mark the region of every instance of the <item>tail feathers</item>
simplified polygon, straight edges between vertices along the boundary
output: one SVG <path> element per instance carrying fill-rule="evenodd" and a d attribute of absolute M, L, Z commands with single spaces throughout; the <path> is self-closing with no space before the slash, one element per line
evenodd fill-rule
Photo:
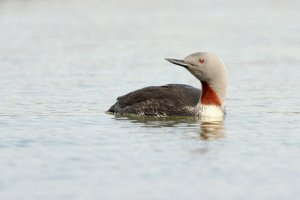
<path fill-rule="evenodd" d="M 107 111 L 108 112 L 112 113 L 116 113 L 117 111 L 118 106 L 118 102 L 115 103 L 115 104 L 110 107 Z"/>
<path fill-rule="evenodd" d="M 115 112 L 114 105 L 110 107 L 106 112 L 109 112 L 114 113 Z"/>

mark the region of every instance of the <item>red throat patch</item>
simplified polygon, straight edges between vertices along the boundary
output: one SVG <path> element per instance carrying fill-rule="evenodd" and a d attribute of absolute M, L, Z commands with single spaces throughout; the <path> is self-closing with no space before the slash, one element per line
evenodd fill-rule
<path fill-rule="evenodd" d="M 221 106 L 221 102 L 218 96 L 217 95 L 207 82 L 201 82 L 202 84 L 202 89 L 201 104 L 206 105 L 216 105 Z"/>

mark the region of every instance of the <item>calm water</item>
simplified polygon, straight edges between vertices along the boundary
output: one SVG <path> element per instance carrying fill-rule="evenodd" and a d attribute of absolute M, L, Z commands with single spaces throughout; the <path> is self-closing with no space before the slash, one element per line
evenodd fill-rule
<path fill-rule="evenodd" d="M 109 0 L 93 1 L 78 0 L 70 1 L 1 0 L 0 6 L 0 199 L 57 199 L 150 200 L 247 199 L 298 199 L 300 183 L 300 37 L 300 1 L 235 1 L 170 1 L 113 1 Z M 167 118 L 163 119 L 147 118 L 117 118 L 104 113 L 118 96 L 140 87 L 170 83 L 184 83 L 199 87 L 200 83 L 184 69 L 163 61 L 165 57 L 182 58 L 191 53 L 204 50 L 213 52 L 222 57 L 228 67 L 229 87 L 226 103 L 227 115 L 224 123 L 210 124 L 189 118 Z"/>

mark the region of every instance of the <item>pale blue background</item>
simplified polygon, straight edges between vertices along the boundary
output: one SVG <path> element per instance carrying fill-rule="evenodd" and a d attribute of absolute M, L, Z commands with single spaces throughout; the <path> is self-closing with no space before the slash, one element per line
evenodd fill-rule
<path fill-rule="evenodd" d="M 1 0 L 0 6 L 0 199 L 50 199 L 155 200 L 244 199 L 297 200 L 300 195 L 300 92 L 300 48 L 300 1 L 242 1 L 234 0 L 224 1 L 198 0 L 176 1 L 169 0 L 157 1 L 101 0 L 47 1 L 29 0 L 19 1 L 15 0 L 7 1 Z M 200 87 L 200 83 L 184 69 L 164 61 L 164 57 L 181 58 L 195 51 L 211 51 L 222 57 L 228 68 L 229 86 L 226 102 L 227 115 L 224 124 L 217 128 L 209 128 L 197 121 L 184 119 L 156 120 L 117 119 L 104 113 L 118 96 L 143 86 L 171 83 L 183 83 Z"/>

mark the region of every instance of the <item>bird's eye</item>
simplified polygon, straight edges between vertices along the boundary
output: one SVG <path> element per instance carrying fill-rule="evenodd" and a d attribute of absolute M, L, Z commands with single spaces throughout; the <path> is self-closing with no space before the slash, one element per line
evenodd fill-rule
<path fill-rule="evenodd" d="M 204 59 L 200 58 L 199 61 L 200 63 L 204 63 Z"/>

